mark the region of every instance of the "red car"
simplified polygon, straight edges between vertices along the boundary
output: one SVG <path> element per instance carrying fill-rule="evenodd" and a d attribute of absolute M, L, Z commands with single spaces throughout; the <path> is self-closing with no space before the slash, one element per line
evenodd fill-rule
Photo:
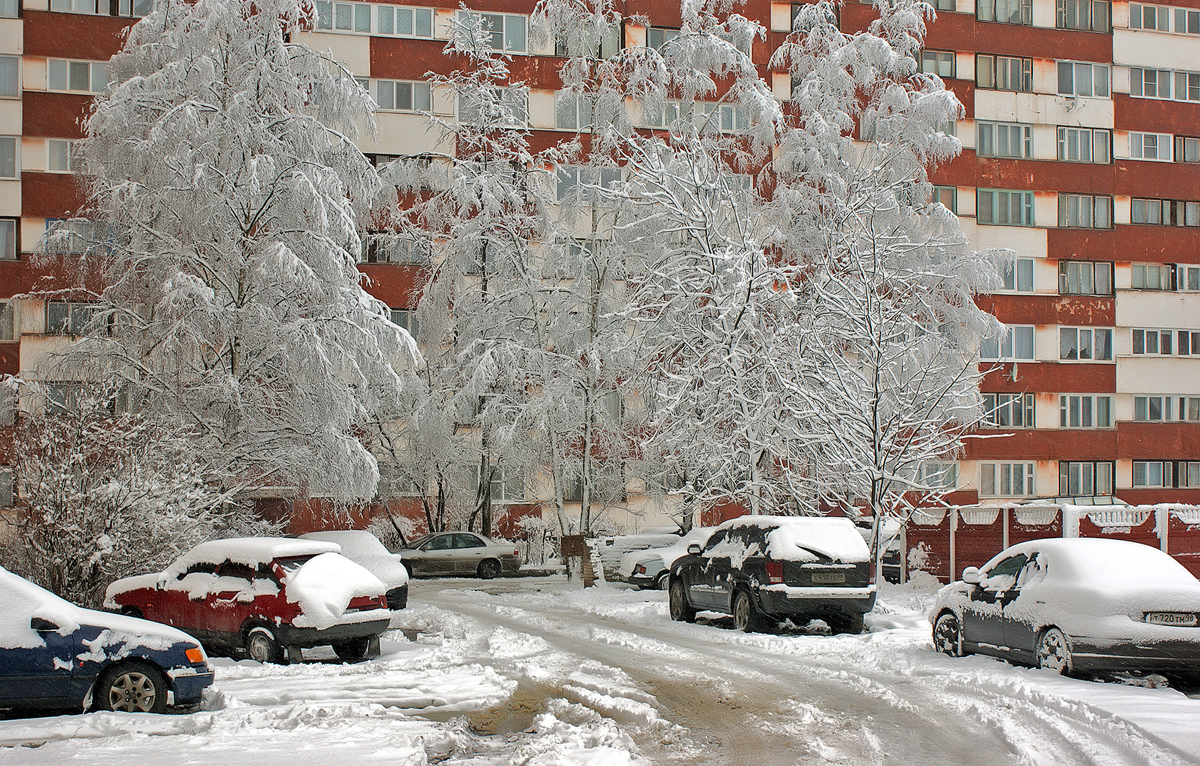
<path fill-rule="evenodd" d="M 124 578 L 108 586 L 105 608 L 171 625 L 194 635 L 212 652 L 242 653 L 259 662 L 299 661 L 301 648 L 329 644 L 342 659 L 359 659 L 379 653 L 378 636 L 388 628 L 391 613 L 387 608 L 384 584 L 364 568 L 341 556 L 336 543 L 280 538 L 243 538 L 207 542 L 193 548 L 161 573 Z"/>

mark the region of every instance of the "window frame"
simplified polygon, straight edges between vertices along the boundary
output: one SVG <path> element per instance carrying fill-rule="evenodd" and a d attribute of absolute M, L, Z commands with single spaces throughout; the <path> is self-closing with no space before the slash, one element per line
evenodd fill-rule
<path fill-rule="evenodd" d="M 997 393 L 982 393 L 984 404 L 984 416 L 980 423 L 981 428 L 1012 430 L 1027 430 L 1036 428 L 1036 396 L 1032 393 L 1014 393 L 1001 392 Z M 1013 413 L 1019 413 L 1021 422 L 1017 423 Z M 1002 422 L 1007 417 L 1008 423 Z"/>
<path fill-rule="evenodd" d="M 1163 162 L 1172 162 L 1174 143 L 1172 134 L 1158 133 L 1151 133 L 1140 131 L 1129 131 L 1129 159 Z M 1153 138 L 1154 156 L 1148 156 L 1146 148 L 1148 138 Z"/>
<path fill-rule="evenodd" d="M 94 94 L 102 92 L 109 82 L 108 74 L 106 70 L 107 62 L 103 62 L 79 59 L 47 58 L 47 91 L 58 93 Z M 86 64 L 88 68 L 88 89 L 72 88 L 71 71 L 72 65 Z M 65 64 L 63 75 L 65 79 L 65 87 L 55 87 L 51 84 L 55 78 L 54 70 L 57 64 Z M 105 79 L 103 84 L 97 89 L 97 66 Z"/>
<path fill-rule="evenodd" d="M 1174 488 L 1173 470 L 1174 466 L 1172 461 L 1166 460 L 1133 460 L 1132 465 L 1132 476 L 1131 487 L 1135 489 L 1140 488 Z M 1157 474 L 1157 483 L 1152 483 L 1152 475 L 1156 468 Z"/>
<path fill-rule="evenodd" d="M 1032 71 L 1032 58 L 1024 57 L 1005 56 L 996 54 L 976 53 L 976 61 L 975 82 L 978 89 L 1014 92 L 1033 92 Z M 1021 61 L 1021 67 L 1020 82 L 1017 87 L 1003 87 L 999 85 L 1001 79 L 1010 80 L 1012 72 L 1011 61 Z M 1006 72 L 1004 78 L 999 77 L 1002 71 Z M 981 76 L 986 71 L 986 78 Z M 1007 62 L 1003 66 L 1000 61 Z"/>
<path fill-rule="evenodd" d="M 1034 195 L 1033 191 L 1001 189 L 980 188 L 976 189 L 976 222 L 980 225 L 1013 226 L 1032 227 L 1036 226 L 1035 216 Z M 1000 195 L 1004 195 L 1006 199 L 1011 199 L 1011 195 L 1022 195 L 1020 208 L 1023 221 L 1015 223 L 1011 221 L 997 221 L 1000 211 Z M 983 199 L 984 195 L 990 195 L 990 203 L 986 206 L 988 210 L 988 220 L 983 219 L 980 212 L 984 210 Z M 1007 212 L 1011 212 L 1013 205 L 1009 202 Z"/>
<path fill-rule="evenodd" d="M 1114 405 L 1114 396 L 1110 394 L 1069 394 L 1059 394 L 1059 409 L 1060 413 L 1059 430 L 1103 430 L 1115 428 Z M 1105 416 L 1101 423 L 1101 410 Z M 1084 422 L 1090 419 L 1090 424 Z M 1103 408 L 1100 402 L 1104 402 Z"/>
<path fill-rule="evenodd" d="M 1059 362 L 1093 363 L 1114 361 L 1113 342 L 1114 328 L 1089 326 L 1059 326 Z M 1072 348 L 1075 356 L 1063 355 L 1068 353 L 1064 345 L 1073 334 Z M 1090 356 L 1084 357 L 1084 339 L 1086 335 L 1087 352 Z M 1101 346 L 1100 337 L 1106 338 L 1105 346 Z M 1099 356 L 1105 348 L 1108 356 Z"/>
<path fill-rule="evenodd" d="M 1086 497 L 1111 496 L 1115 486 L 1114 482 L 1115 466 L 1112 461 L 1059 461 L 1059 497 Z M 1078 467 L 1079 473 L 1079 480 L 1081 485 L 1085 480 L 1083 473 L 1085 468 L 1089 469 L 1089 475 L 1086 480 L 1091 486 L 1092 492 L 1086 492 L 1084 486 L 1079 486 L 1080 492 L 1072 492 L 1070 487 L 1072 467 Z M 1098 491 L 1105 488 L 1099 486 L 1101 473 L 1106 474 L 1107 491 Z"/>
<path fill-rule="evenodd" d="M 989 338 L 983 340 L 980 345 L 980 361 L 1003 363 L 1036 361 L 1036 334 L 1034 325 L 1004 325 L 1005 336 L 993 339 Z M 1029 348 L 1029 356 L 1017 356 L 1019 343 L 1023 343 L 1024 337 L 1019 338 L 1018 334 L 1027 337 Z M 996 356 L 985 355 L 985 348 L 992 343 L 996 343 Z M 1004 354 L 1006 344 L 1008 348 L 1008 354 Z"/>
<path fill-rule="evenodd" d="M 978 493 L 981 498 L 1032 497 L 1036 496 L 1036 464 L 1031 461 L 980 461 L 979 466 L 979 486 Z M 1018 465 L 1021 469 L 1021 491 L 1014 491 L 1015 469 Z M 1005 483 L 1009 489 L 1005 493 Z"/>
<path fill-rule="evenodd" d="M 1174 349 L 1175 329 L 1149 328 L 1130 328 L 1131 336 L 1131 356 L 1171 356 L 1175 355 Z M 1166 346 L 1171 350 L 1162 351 Z M 1153 344 L 1149 341 L 1154 338 Z M 1147 350 L 1153 347 L 1153 351 Z"/>
<path fill-rule="evenodd" d="M 977 22 L 996 23 L 1024 26 L 1032 26 L 1032 0 L 1007 0 L 1016 7 L 1008 10 L 1007 18 L 999 18 L 996 6 L 1005 0 L 976 0 L 976 18 Z M 1019 18 L 1013 20 L 1014 16 Z"/>
<path fill-rule="evenodd" d="M 1056 91 L 1057 95 L 1069 98 L 1083 98 L 1112 99 L 1112 65 L 1107 63 L 1056 59 Z M 1083 90 L 1075 85 L 1082 69 L 1087 69 L 1089 84 L 1086 93 L 1078 92 Z M 1105 91 L 1103 95 L 1099 94 L 1097 75 L 1099 71 L 1104 71 L 1103 86 Z M 1069 72 L 1071 82 L 1068 90 L 1064 90 L 1064 72 Z"/>
<path fill-rule="evenodd" d="M 432 105 L 433 93 L 431 85 L 427 82 L 418 80 L 405 80 L 371 79 L 369 92 L 379 112 L 407 114 L 423 114 L 432 112 Z M 399 102 L 399 90 L 401 86 L 409 86 L 409 100 L 411 104 L 411 108 L 403 108 L 395 105 Z M 381 97 L 384 87 L 391 87 L 391 106 L 384 106 Z M 422 109 L 418 104 L 418 91 L 423 91 L 426 107 Z"/>
<path fill-rule="evenodd" d="M 1069 21 L 1072 0 L 1056 0 L 1056 29 L 1080 31 L 1088 31 L 1107 34 L 1112 32 L 1111 15 L 1111 2 L 1107 0 L 1073 0 L 1080 5 L 1086 6 L 1088 19 L 1086 23 L 1076 22 L 1073 26 Z M 1102 28 L 1097 28 L 1096 19 L 1102 17 L 1097 12 L 1097 6 L 1104 6 Z"/>
<path fill-rule="evenodd" d="M 1063 162 L 1094 164 L 1112 164 L 1112 130 L 1104 128 L 1089 128 L 1073 126 L 1057 126 L 1057 160 Z M 1072 147 L 1071 134 L 1076 133 L 1074 145 L 1077 149 L 1081 143 L 1079 139 L 1085 132 L 1089 134 L 1088 145 L 1088 159 L 1070 159 L 1070 151 Z M 1097 138 L 1101 138 L 1104 148 L 1104 160 L 1096 160 L 1096 147 L 1101 145 Z"/>
<path fill-rule="evenodd" d="M 1010 159 L 1032 159 L 1034 154 L 1032 125 L 1027 124 L 989 121 L 976 121 L 976 156 Z M 1019 153 L 1011 152 L 1014 142 L 1013 133 L 1017 133 L 1015 141 L 1019 148 Z M 1000 152 L 1000 137 L 1003 133 L 1004 153 Z"/>
<path fill-rule="evenodd" d="M 1113 197 L 1106 195 L 1097 195 L 1060 192 L 1058 196 L 1058 228 L 1111 230 L 1113 226 Z M 1089 210 L 1087 216 L 1091 224 L 1084 223 L 1083 204 L 1086 199 Z M 1076 206 L 1075 223 L 1072 223 L 1072 215 L 1071 206 L 1073 201 Z M 1102 209 L 1106 212 L 1103 215 L 1099 214 Z"/>
<path fill-rule="evenodd" d="M 1115 294 L 1113 278 L 1114 262 L 1097 261 L 1059 260 L 1059 284 L 1058 291 L 1060 295 L 1088 295 L 1111 296 Z M 1079 277 L 1078 281 L 1080 290 L 1071 290 L 1071 276 L 1072 266 L 1078 266 Z M 1100 280 L 1097 275 L 1098 270 L 1101 266 L 1105 267 L 1107 287 L 1107 291 L 1100 291 Z M 1090 271 L 1091 276 L 1090 283 L 1094 289 L 1089 291 L 1083 290 L 1085 273 Z"/>
<path fill-rule="evenodd" d="M 943 79 L 956 79 L 956 52 L 951 50 L 923 49 L 920 54 L 918 65 L 919 71 L 925 74 L 936 75 Z M 931 59 L 933 63 L 932 70 L 926 67 Z M 944 67 L 947 71 L 944 75 L 941 71 Z"/>

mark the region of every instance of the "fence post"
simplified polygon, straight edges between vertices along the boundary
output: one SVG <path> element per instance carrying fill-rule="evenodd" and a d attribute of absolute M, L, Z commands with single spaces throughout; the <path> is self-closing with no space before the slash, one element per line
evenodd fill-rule
<path fill-rule="evenodd" d="M 952 506 L 950 510 L 949 537 L 950 565 L 949 582 L 953 582 L 957 579 L 956 574 L 957 565 L 956 560 L 956 530 L 958 526 L 959 514 L 958 506 Z"/>
<path fill-rule="evenodd" d="M 1160 505 L 1155 508 L 1156 524 L 1158 528 L 1158 534 L 1160 542 L 1160 549 L 1169 555 L 1169 541 L 1170 509 Z"/>

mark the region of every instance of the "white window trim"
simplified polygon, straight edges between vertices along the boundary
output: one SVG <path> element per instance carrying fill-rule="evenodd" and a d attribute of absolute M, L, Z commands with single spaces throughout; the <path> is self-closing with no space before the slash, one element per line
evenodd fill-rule
<path fill-rule="evenodd" d="M 981 498 L 1032 497 L 1036 496 L 1036 476 L 1035 463 L 1026 461 L 980 461 L 979 466 L 979 480 L 978 493 Z M 1023 491 L 1019 493 L 1010 492 L 1004 494 L 1000 474 L 1003 466 L 1018 466 L 1022 466 L 1023 474 Z M 989 468 L 993 471 L 992 492 L 985 492 L 984 474 Z"/>

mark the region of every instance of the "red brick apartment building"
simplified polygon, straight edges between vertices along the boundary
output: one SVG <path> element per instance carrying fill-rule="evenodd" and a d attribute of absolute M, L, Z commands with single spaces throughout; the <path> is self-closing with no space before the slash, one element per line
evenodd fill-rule
<path fill-rule="evenodd" d="M 992 503 L 1030 497 L 1116 497 L 1131 503 L 1200 502 L 1200 0 L 1154 5 L 1111 0 L 934 0 L 939 17 L 930 27 L 921 67 L 942 77 L 966 107 L 955 129 L 964 146 L 961 158 L 932 172 L 939 198 L 956 212 L 975 246 L 1014 248 L 1020 255 L 1003 291 L 980 299 L 1008 328 L 1005 336 L 982 349 L 990 371 L 982 388 L 1002 438 L 971 441 L 958 467 L 945 473 L 954 483 L 953 501 Z M 39 277 L 26 258 L 50 221 L 66 216 L 79 202 L 70 152 L 91 94 L 104 86 L 104 62 L 118 49 L 121 30 L 149 5 L 145 0 L 0 0 L 0 301 L 31 288 Z M 417 110 L 453 116 L 456 105 L 421 81 L 427 72 L 447 73 L 458 65 L 444 56 L 445 21 L 456 12 L 456 3 L 434 0 L 411 5 L 320 0 L 310 46 L 331 51 L 370 87 L 380 104 L 378 137 L 361 150 L 384 156 L 443 150 Z M 527 120 L 535 146 L 549 145 L 569 133 L 557 128 L 553 93 L 561 86 L 554 47 L 536 48 L 527 25 L 534 0 L 471 0 L 514 56 L 513 75 L 531 84 Z M 0 336 L 0 372 L 36 376 L 39 355 L 61 344 L 74 315 L 70 304 L 22 302 Z M 790 78 L 768 64 L 791 25 L 792 5 L 752 0 L 737 10 L 769 30 L 752 48 L 752 57 L 781 100 L 789 96 Z M 677 0 L 629 0 L 623 5 L 626 22 L 606 46 L 658 44 L 681 24 Z M 396 321 L 406 323 L 418 274 L 402 254 L 370 254 L 360 268 L 372 278 L 371 291 L 395 309 Z M 865 28 L 874 14 L 870 5 L 847 2 L 840 19 L 847 31 Z"/>

